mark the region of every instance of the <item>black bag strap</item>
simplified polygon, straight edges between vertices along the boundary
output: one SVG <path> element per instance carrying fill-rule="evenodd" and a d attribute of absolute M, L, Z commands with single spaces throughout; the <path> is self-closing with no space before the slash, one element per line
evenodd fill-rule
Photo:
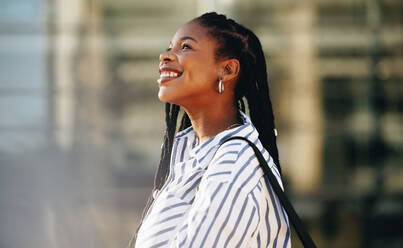
<path fill-rule="evenodd" d="M 240 139 L 245 141 L 252 147 L 259 162 L 259 163 L 268 179 L 271 185 L 278 197 L 281 203 L 286 211 L 288 216 L 304 247 L 311 248 L 316 248 L 316 246 L 311 238 L 309 234 L 303 226 L 301 221 L 287 197 L 278 183 L 277 179 L 276 179 L 263 156 L 257 147 L 251 141 L 246 138 L 239 136 L 234 136 L 225 140 L 220 146 L 224 144 L 225 142 L 236 139 Z"/>

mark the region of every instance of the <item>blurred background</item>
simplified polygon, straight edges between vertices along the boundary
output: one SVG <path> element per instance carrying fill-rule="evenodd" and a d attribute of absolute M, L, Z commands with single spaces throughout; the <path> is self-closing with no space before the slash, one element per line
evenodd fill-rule
<path fill-rule="evenodd" d="M 125 247 L 137 227 L 140 215 L 152 186 L 154 172 L 158 164 L 164 128 L 164 104 L 157 99 L 158 55 L 166 48 L 178 27 L 204 12 L 214 10 L 233 18 L 253 30 L 261 40 L 268 62 L 269 79 L 278 132 L 278 141 L 287 193 L 319 247 L 403 247 L 403 2 L 399 0 L 323 0 L 319 1 L 215 0 L 156 0 L 152 1 L 128 0 L 0 0 L 0 248 L 25 247 Z M 294 235 L 294 248 L 300 246 Z"/>

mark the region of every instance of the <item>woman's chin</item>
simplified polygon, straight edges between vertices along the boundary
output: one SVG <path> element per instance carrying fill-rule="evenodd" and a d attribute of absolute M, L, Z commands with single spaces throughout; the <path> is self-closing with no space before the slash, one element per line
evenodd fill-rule
<path fill-rule="evenodd" d="M 172 94 L 169 93 L 169 90 L 164 87 L 160 87 L 158 94 L 158 97 L 160 101 L 165 102 L 173 103 L 174 101 L 173 96 L 172 98 Z"/>

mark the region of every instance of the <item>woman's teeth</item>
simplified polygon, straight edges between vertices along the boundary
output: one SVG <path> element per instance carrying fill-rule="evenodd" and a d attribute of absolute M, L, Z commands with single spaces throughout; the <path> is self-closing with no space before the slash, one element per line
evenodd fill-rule
<path fill-rule="evenodd" d="M 162 73 L 161 71 L 160 77 L 178 77 L 179 74 L 175 72 L 169 71 L 163 71 Z"/>

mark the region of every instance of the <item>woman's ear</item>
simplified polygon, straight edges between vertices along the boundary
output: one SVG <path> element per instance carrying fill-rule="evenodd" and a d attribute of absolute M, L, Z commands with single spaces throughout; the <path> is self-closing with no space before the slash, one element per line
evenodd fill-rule
<path fill-rule="evenodd" d="M 230 59 L 222 62 L 222 67 L 221 80 L 225 82 L 233 80 L 237 78 L 240 70 L 240 64 L 238 60 L 236 59 Z"/>

